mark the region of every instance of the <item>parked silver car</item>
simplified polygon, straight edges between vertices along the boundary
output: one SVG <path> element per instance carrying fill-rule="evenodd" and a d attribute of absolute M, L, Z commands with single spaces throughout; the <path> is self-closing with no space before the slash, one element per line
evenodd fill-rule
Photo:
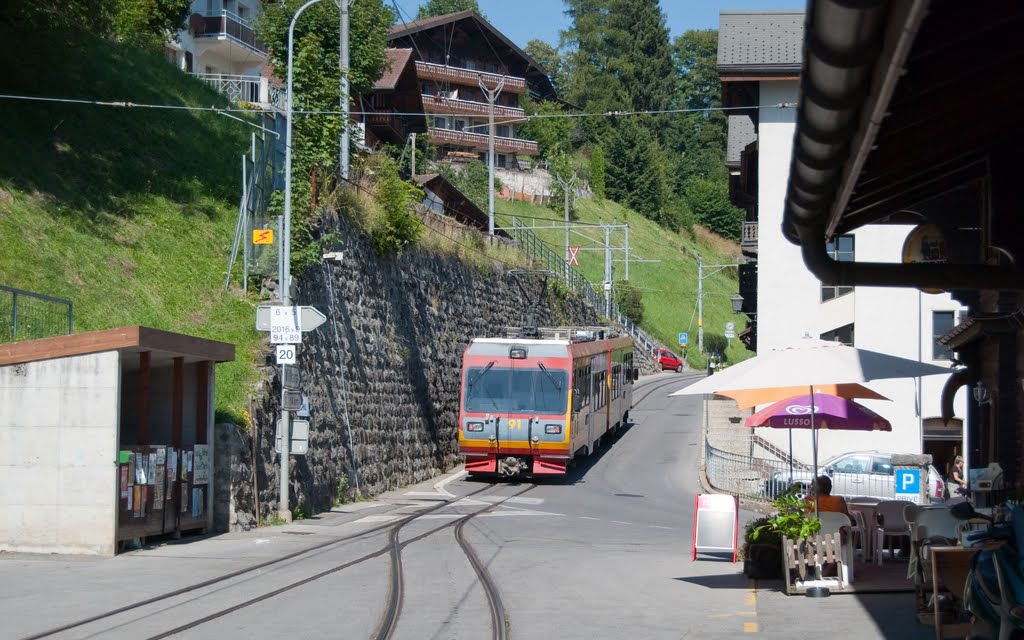
<path fill-rule="evenodd" d="M 847 497 L 863 496 L 884 499 L 892 499 L 896 498 L 894 469 L 891 460 L 892 453 L 870 452 L 852 452 L 839 455 L 819 465 L 819 473 L 830 476 L 833 484 L 832 494 Z M 795 471 L 790 478 L 788 470 L 774 472 L 766 483 L 766 496 L 773 498 L 794 484 L 800 483 L 802 492 L 806 493 L 811 484 L 813 473 L 809 471 Z M 931 501 L 942 501 L 945 490 L 944 482 L 934 466 L 929 465 L 928 494 Z"/>

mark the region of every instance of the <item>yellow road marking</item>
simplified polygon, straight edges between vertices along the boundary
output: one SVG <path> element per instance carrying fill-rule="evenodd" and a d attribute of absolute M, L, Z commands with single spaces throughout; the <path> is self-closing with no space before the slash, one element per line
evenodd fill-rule
<path fill-rule="evenodd" d="M 756 584 L 754 580 L 748 580 L 748 592 L 745 597 L 744 604 L 752 608 L 755 618 L 757 614 L 757 603 Z M 744 633 L 755 633 L 759 632 L 759 626 L 757 622 L 745 622 L 743 626 Z"/>

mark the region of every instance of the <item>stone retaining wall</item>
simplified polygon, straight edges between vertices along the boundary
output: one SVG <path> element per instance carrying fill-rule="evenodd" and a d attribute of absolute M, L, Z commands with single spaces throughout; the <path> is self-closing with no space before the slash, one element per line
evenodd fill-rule
<path fill-rule="evenodd" d="M 499 265 L 480 267 L 449 256 L 414 248 L 396 257 L 378 258 L 363 235 L 345 220 L 334 220 L 345 245 L 331 249 L 343 251 L 343 260 L 315 267 L 297 282 L 296 304 L 315 306 L 330 318 L 318 330 L 306 334 L 299 355 L 303 391 L 309 398 L 311 408 L 309 454 L 292 458 L 292 509 L 307 512 L 323 511 L 343 500 L 425 480 L 458 464 L 457 433 L 460 364 L 463 352 L 472 337 L 494 335 L 503 327 L 526 323 L 532 300 L 540 296 L 542 275 L 509 272 Z M 254 428 L 246 430 L 220 425 L 217 430 L 218 476 L 229 486 L 218 489 L 218 528 L 247 527 L 255 520 L 252 459 L 263 519 L 276 512 L 278 500 L 278 460 L 273 440 L 279 409 L 280 385 L 269 346 L 263 355 L 267 382 L 255 391 L 251 411 Z M 536 308 L 539 325 L 597 324 L 596 312 L 578 297 L 559 298 L 549 292 Z"/>

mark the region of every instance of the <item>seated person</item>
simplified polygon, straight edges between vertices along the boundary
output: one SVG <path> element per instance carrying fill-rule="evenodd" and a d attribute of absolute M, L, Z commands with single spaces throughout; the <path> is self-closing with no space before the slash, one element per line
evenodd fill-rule
<path fill-rule="evenodd" d="M 811 496 L 807 498 L 806 510 L 813 513 L 815 509 L 815 495 L 817 496 L 819 512 L 835 512 L 842 513 L 850 517 L 849 509 L 844 498 L 840 496 L 831 496 L 832 484 L 831 479 L 826 475 L 822 475 L 816 478 L 815 486 L 815 490 Z"/>

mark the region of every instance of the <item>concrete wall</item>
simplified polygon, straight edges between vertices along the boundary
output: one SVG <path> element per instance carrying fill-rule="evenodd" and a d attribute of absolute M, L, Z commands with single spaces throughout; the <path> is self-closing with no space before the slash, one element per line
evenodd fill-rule
<path fill-rule="evenodd" d="M 856 287 L 855 292 L 821 303 L 820 282 L 806 269 L 798 247 L 782 237 L 781 226 L 797 110 L 772 108 L 780 102 L 796 103 L 797 82 L 761 82 L 759 140 L 758 347 L 762 351 L 800 339 L 805 333 L 815 336 L 854 322 L 855 346 L 916 360 L 932 361 L 932 311 L 958 311 L 962 308 L 948 294 L 926 295 L 914 289 Z M 893 423 L 892 433 L 853 433 L 829 432 L 821 435 L 819 458 L 824 459 L 849 451 L 860 450 L 918 453 L 922 450 L 921 421 L 940 415 L 939 402 L 946 376 L 933 376 L 920 381 L 910 379 L 877 381 L 867 385 L 892 400 L 863 402 Z M 899 262 L 902 254 L 902 245 L 912 226 L 873 225 L 854 232 L 856 261 Z M 800 459 L 811 460 L 810 434 L 797 434 L 794 438 L 794 455 Z M 783 448 L 788 448 L 788 432 L 759 428 L 758 434 Z M 961 388 L 954 407 L 958 417 L 966 418 L 966 391 Z"/>
<path fill-rule="evenodd" d="M 120 369 L 118 352 L 95 354 L 0 367 L 0 550 L 25 552 L 110 554 L 115 552 L 117 485 L 118 414 Z"/>

